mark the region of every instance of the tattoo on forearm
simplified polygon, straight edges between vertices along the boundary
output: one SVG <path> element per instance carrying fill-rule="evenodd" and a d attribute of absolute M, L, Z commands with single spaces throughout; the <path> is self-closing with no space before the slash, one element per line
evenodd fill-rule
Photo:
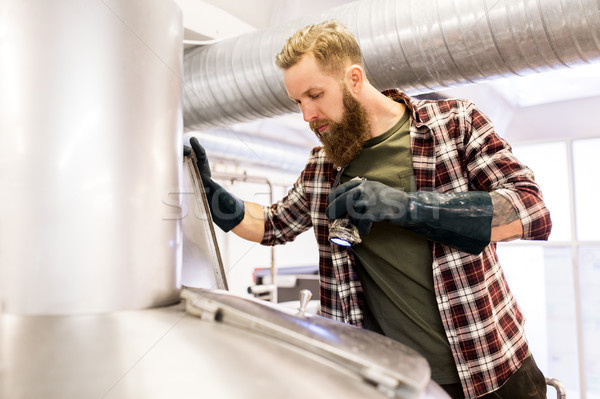
<path fill-rule="evenodd" d="M 517 213 L 510 201 L 501 195 L 497 193 L 492 192 L 490 195 L 492 202 L 493 209 L 492 226 L 493 227 L 501 226 L 509 223 L 519 218 Z"/>

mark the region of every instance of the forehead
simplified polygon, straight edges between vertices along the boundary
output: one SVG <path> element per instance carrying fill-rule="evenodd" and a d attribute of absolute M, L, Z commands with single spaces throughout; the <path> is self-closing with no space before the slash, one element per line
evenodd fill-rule
<path fill-rule="evenodd" d="M 293 99 L 297 99 L 307 94 L 310 90 L 317 89 L 324 90 L 333 86 L 339 86 L 339 80 L 323 72 L 315 58 L 311 55 L 305 55 L 295 64 L 284 71 L 284 83 L 288 92 L 289 97 Z"/>

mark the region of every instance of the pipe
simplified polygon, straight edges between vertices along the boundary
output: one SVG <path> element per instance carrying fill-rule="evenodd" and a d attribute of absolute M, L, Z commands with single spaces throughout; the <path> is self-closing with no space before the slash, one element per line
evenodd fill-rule
<path fill-rule="evenodd" d="M 524 75 L 553 68 L 571 67 L 583 63 L 597 62 L 600 58 L 600 2 L 596 0 L 580 0 L 567 3 L 563 0 L 365 0 L 347 4 L 314 16 L 304 17 L 282 25 L 228 39 L 213 45 L 191 49 L 184 55 L 184 125 L 189 128 L 200 129 L 248 121 L 297 111 L 297 107 L 288 99 L 281 72 L 274 64 L 274 58 L 290 34 L 307 24 L 333 18 L 338 19 L 354 32 L 362 48 L 368 79 L 379 89 L 396 88 L 414 94 L 511 75 Z"/>
<path fill-rule="evenodd" d="M 310 148 L 292 144 L 275 141 L 230 129 L 217 128 L 195 133 L 188 136 L 196 136 L 210 155 L 211 159 L 221 159 L 239 163 L 263 166 L 288 172 L 299 173 L 304 167 L 309 156 Z M 188 134 L 186 134 L 183 141 L 187 141 Z"/>
<path fill-rule="evenodd" d="M 213 177 L 217 179 L 229 180 L 232 182 L 236 181 L 245 182 L 249 182 L 266 184 L 269 189 L 269 204 L 274 203 L 273 184 L 270 179 L 264 177 L 247 175 L 246 173 L 240 174 L 231 174 L 218 172 L 213 174 Z M 275 258 L 275 246 L 270 246 L 270 262 L 271 284 L 272 289 L 269 298 L 270 302 L 278 303 L 277 280 L 277 274 Z"/>

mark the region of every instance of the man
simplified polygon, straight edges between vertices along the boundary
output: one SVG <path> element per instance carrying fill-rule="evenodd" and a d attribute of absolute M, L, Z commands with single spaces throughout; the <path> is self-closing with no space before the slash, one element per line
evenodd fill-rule
<path fill-rule="evenodd" d="M 547 239 L 552 223 L 532 173 L 512 155 L 509 145 L 496 135 L 490 121 L 467 100 L 416 101 L 395 90 L 380 93 L 366 79 L 359 46 L 351 33 L 336 21 L 329 21 L 303 28 L 290 37 L 275 62 L 283 69 L 286 90 L 324 146 L 314 149 L 303 172 L 285 198 L 268 208 L 239 200 L 212 181 L 204 150 L 195 139 L 191 139 L 211 207 L 212 218 L 222 229 L 265 245 L 283 244 L 313 226 L 319 246 L 322 315 L 377 331 L 413 347 L 429 360 L 433 379 L 454 397 L 545 398 L 545 380 L 529 352 L 523 328 L 524 319 L 506 283 L 495 253 L 495 242 L 517 239 Z M 334 244 L 328 240 L 331 219 L 348 218 L 358 229 L 362 242 L 350 248 Z"/>

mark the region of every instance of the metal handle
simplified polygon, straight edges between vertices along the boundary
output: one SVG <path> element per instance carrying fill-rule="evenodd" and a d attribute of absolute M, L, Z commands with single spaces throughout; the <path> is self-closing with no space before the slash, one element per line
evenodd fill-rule
<path fill-rule="evenodd" d="M 311 298 L 312 298 L 312 293 L 310 290 L 306 289 L 302 289 L 299 293 L 299 302 L 300 302 L 298 310 L 300 314 L 304 314 L 306 311 Z"/>
<path fill-rule="evenodd" d="M 565 386 L 558 380 L 554 378 L 546 378 L 546 384 L 552 386 L 556 389 L 557 395 L 557 399 L 565 399 L 566 397 L 566 393 Z"/>

